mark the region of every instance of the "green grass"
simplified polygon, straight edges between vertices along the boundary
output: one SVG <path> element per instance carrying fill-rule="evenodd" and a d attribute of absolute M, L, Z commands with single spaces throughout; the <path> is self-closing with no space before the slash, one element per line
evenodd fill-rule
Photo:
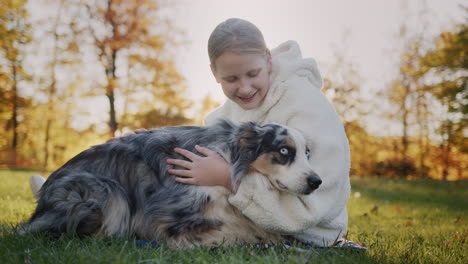
<path fill-rule="evenodd" d="M 0 263 L 269 263 L 448 263 L 468 263 L 466 242 L 468 234 L 467 215 L 468 182 L 444 182 L 428 180 L 413 181 L 381 179 L 352 179 L 353 192 L 348 205 L 349 213 L 349 222 L 348 239 L 364 243 L 369 249 L 366 253 L 361 254 L 346 250 L 315 250 L 299 251 L 277 247 L 262 249 L 236 247 L 208 250 L 200 248 L 192 250 L 172 250 L 165 247 L 137 246 L 134 240 L 82 238 L 64 236 L 59 239 L 30 235 L 22 237 L 15 233 L 16 225 L 28 218 L 34 208 L 34 200 L 28 186 L 28 176 L 38 172 L 22 170 L 0 170 Z"/>

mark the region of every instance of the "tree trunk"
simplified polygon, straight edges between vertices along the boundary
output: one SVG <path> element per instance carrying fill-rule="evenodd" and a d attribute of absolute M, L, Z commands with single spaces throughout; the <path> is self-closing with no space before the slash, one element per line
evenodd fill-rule
<path fill-rule="evenodd" d="M 57 64 L 58 50 L 58 42 L 59 36 L 57 32 L 57 28 L 59 23 L 60 16 L 62 8 L 63 2 L 61 1 L 55 18 L 54 37 L 54 45 L 52 62 L 51 69 L 51 79 L 52 83 L 49 87 L 48 96 L 48 105 L 47 122 L 45 132 L 44 158 L 43 169 L 45 170 L 47 169 L 50 153 L 49 143 L 50 139 L 50 131 L 52 126 L 53 120 L 50 114 L 54 113 L 55 106 L 56 82 L 57 78 L 55 69 Z"/>
<path fill-rule="evenodd" d="M 443 151 L 444 155 L 443 162 L 443 168 L 442 177 L 444 181 L 447 181 L 448 177 L 449 167 L 449 153 L 450 147 L 448 142 L 446 142 L 446 146 L 445 144 Z"/>
<path fill-rule="evenodd" d="M 110 107 L 110 112 L 109 110 L 110 118 L 109 124 L 110 130 L 110 136 L 113 137 L 115 136 L 115 133 L 117 129 L 117 124 L 115 115 L 114 94 L 113 88 L 112 85 L 108 85 L 108 88 L 107 97 L 109 101 Z"/>
<path fill-rule="evenodd" d="M 16 61 L 12 62 L 13 83 L 12 90 L 13 94 L 12 119 L 12 127 L 13 133 L 12 146 L 13 158 L 14 166 L 16 166 L 17 162 L 17 156 L 18 134 L 18 105 L 17 84 L 17 77 L 18 73 L 17 72 Z"/>
<path fill-rule="evenodd" d="M 451 147 L 452 141 L 453 125 L 450 121 L 446 119 L 444 122 L 443 127 L 445 134 L 442 152 L 443 150 L 443 168 L 442 177 L 445 182 L 448 178 L 451 162 L 450 154 L 452 146 Z"/>
<path fill-rule="evenodd" d="M 50 130 L 51 124 L 52 122 L 50 118 L 47 120 L 45 132 L 44 152 L 44 154 L 43 171 L 47 170 L 48 163 L 49 157 L 49 148 Z M 50 113 L 49 111 L 48 115 Z"/>
<path fill-rule="evenodd" d="M 56 78 L 55 74 L 53 74 L 52 81 L 52 83 L 49 88 L 49 96 L 48 109 L 46 126 L 45 131 L 44 153 L 44 157 L 43 170 L 47 170 L 50 153 L 50 149 L 49 147 L 50 141 L 50 132 L 52 125 L 53 121 L 52 120 L 51 115 L 54 111 L 54 98 L 56 87 Z M 54 62 L 53 69 L 55 68 L 55 60 Z"/>
<path fill-rule="evenodd" d="M 107 59 L 106 62 L 106 73 L 108 84 L 107 83 L 106 95 L 109 101 L 109 105 L 110 107 L 109 111 L 110 117 L 109 122 L 110 132 L 110 136 L 114 138 L 118 125 L 116 120 L 115 101 L 115 96 L 114 89 L 115 91 L 116 73 L 115 75 L 116 67 L 116 57 L 118 49 L 112 46 L 112 41 L 110 41 L 108 46 L 111 50 L 110 59 L 109 56 L 106 52 L 106 50 L 102 50 L 103 54 L 106 54 Z M 107 8 L 105 16 L 105 20 L 110 23 L 110 25 L 112 28 L 112 39 L 116 38 L 117 26 L 113 20 L 113 15 L 114 15 L 112 10 L 113 0 L 107 0 Z"/>
<path fill-rule="evenodd" d="M 416 103 L 417 117 L 417 121 L 419 128 L 418 147 L 419 145 L 419 174 L 418 172 L 420 178 L 424 178 L 428 176 L 427 167 L 425 162 L 426 160 L 427 153 L 429 153 L 428 144 L 429 140 L 428 135 L 429 134 L 428 129 L 428 112 L 426 100 L 424 96 L 424 91 L 419 90 Z"/>
<path fill-rule="evenodd" d="M 109 101 L 110 107 L 110 113 L 109 111 L 110 117 L 109 125 L 110 129 L 110 136 L 114 138 L 118 125 L 116 121 L 115 100 L 114 93 L 116 77 L 115 71 L 116 69 L 115 63 L 116 61 L 117 50 L 112 50 L 111 63 L 110 68 L 106 69 L 107 79 L 108 80 L 107 89 L 106 95 Z"/>
<path fill-rule="evenodd" d="M 57 51 L 54 51 L 54 55 L 52 67 L 52 72 L 51 76 L 52 82 L 50 86 L 49 85 L 48 98 L 48 104 L 46 116 L 47 118 L 45 130 L 44 154 L 43 169 L 43 170 L 47 170 L 48 164 L 50 154 L 50 150 L 49 146 L 50 142 L 50 131 L 53 123 L 51 115 L 53 114 L 54 110 L 54 98 L 56 86 L 56 80 L 55 71 L 56 57 L 55 52 Z"/>
<path fill-rule="evenodd" d="M 408 84 L 405 84 L 404 89 L 405 89 L 405 93 L 403 98 L 402 107 L 403 112 L 402 115 L 402 127 L 403 131 L 402 142 L 402 160 L 406 160 L 407 156 L 408 147 L 409 143 L 408 138 L 408 118 L 409 112 L 407 104 L 407 99 L 409 98 L 410 92 L 410 88 Z"/>

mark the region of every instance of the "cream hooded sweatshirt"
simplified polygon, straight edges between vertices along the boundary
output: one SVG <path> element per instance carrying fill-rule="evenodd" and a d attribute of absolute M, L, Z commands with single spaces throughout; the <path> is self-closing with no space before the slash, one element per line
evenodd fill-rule
<path fill-rule="evenodd" d="M 303 133 L 311 152 L 310 163 L 315 172 L 321 177 L 322 183 L 316 191 L 309 195 L 298 195 L 277 191 L 269 182 L 267 178 L 261 175 L 250 175 L 243 180 L 236 193 L 229 197 L 229 202 L 255 223 L 259 226 L 269 231 L 292 236 L 299 240 L 312 243 L 319 246 L 329 246 L 337 239 L 345 236 L 347 225 L 347 215 L 346 206 L 350 191 L 349 172 L 350 162 L 348 141 L 342 124 L 332 105 L 321 92 L 322 80 L 315 60 L 311 58 L 303 58 L 298 44 L 293 41 L 288 41 L 271 51 L 273 68 L 270 77 L 270 88 L 263 102 L 258 108 L 250 110 L 244 110 L 235 103 L 229 100 L 223 105 L 212 112 L 206 117 L 205 124 L 210 125 L 220 119 L 228 119 L 235 122 L 253 121 L 261 124 L 274 123 L 290 126 Z"/>

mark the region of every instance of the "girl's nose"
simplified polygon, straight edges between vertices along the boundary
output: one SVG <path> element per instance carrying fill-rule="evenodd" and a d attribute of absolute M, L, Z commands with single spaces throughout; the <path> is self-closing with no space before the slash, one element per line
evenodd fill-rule
<path fill-rule="evenodd" d="M 249 81 L 247 80 L 241 80 L 239 89 L 238 91 L 240 95 L 249 95 L 251 91 L 251 85 Z"/>

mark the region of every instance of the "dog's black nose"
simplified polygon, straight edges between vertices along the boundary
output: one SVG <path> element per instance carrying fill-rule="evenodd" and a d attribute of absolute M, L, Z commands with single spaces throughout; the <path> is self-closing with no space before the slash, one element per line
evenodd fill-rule
<path fill-rule="evenodd" d="M 312 189 L 312 191 L 317 189 L 320 185 L 322 182 L 322 181 L 318 175 L 314 173 L 307 177 L 307 182 L 308 186 Z"/>

